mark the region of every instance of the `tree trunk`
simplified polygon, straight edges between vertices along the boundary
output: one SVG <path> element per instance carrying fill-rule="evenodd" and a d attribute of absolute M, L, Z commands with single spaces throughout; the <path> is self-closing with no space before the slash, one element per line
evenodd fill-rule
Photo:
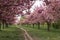
<path fill-rule="evenodd" d="M 6 23 L 5 24 L 8 29 L 8 25 L 10 24 Z"/>
<path fill-rule="evenodd" d="M 38 23 L 38 29 L 40 29 L 40 23 Z"/>
<path fill-rule="evenodd" d="M 47 22 L 47 30 L 50 31 L 50 29 L 51 23 Z"/>
<path fill-rule="evenodd" d="M 3 30 L 4 28 L 4 20 L 2 24 L 3 26 Z"/>
<path fill-rule="evenodd" d="M 34 25 L 33 23 L 33 27 L 34 29 Z"/>
<path fill-rule="evenodd" d="M 0 32 L 1 30 L 1 22 L 0 24 Z"/>

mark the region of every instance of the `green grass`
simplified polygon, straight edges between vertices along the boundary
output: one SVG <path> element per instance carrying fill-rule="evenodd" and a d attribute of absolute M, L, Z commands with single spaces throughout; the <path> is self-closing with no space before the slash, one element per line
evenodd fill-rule
<path fill-rule="evenodd" d="M 52 26 L 49 33 L 47 30 L 47 29 L 46 25 L 42 26 L 44 25 L 41 25 L 41 29 L 37 29 L 37 25 L 35 25 L 34 29 L 33 27 L 29 25 L 27 28 L 26 25 L 22 27 L 25 29 L 26 29 L 31 36 L 32 37 L 36 40 L 60 40 L 60 29 L 53 29 Z"/>
<path fill-rule="evenodd" d="M 2 31 L 0 31 L 0 40 L 24 40 L 23 33 L 20 29 L 14 26 L 10 26 L 9 28 L 2 29 Z"/>

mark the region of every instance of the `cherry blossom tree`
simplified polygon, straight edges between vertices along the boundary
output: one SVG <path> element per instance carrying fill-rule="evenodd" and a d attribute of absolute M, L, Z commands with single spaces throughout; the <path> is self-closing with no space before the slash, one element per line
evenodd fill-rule
<path fill-rule="evenodd" d="M 41 5 L 38 7 L 37 5 L 36 9 L 33 10 L 34 9 L 29 9 L 31 10 L 32 10 L 32 11 L 30 15 L 29 14 L 29 18 L 28 16 L 27 19 L 29 22 L 30 23 L 34 23 L 32 24 L 37 23 L 47 23 L 48 27 L 49 28 L 47 28 L 49 32 L 51 24 L 51 23 L 55 23 L 60 20 L 60 8 L 59 4 L 60 6 L 60 1 L 58 0 L 45 0 L 41 2 L 46 3 Z M 34 8 L 34 6 L 31 7 Z M 35 5 L 35 4 L 34 3 L 34 5 Z M 42 5 L 43 5 L 43 6 L 42 7 Z"/>
<path fill-rule="evenodd" d="M 44 9 L 45 3 L 42 1 L 37 0 L 39 1 L 35 0 L 37 1 L 31 6 L 30 11 L 30 13 L 29 17 L 28 15 L 26 19 L 28 20 L 30 24 L 33 24 L 33 28 L 34 28 L 34 24 L 38 24 L 38 30 L 40 27 L 40 23 L 43 23 L 43 19 L 42 21 L 43 17 L 41 15 L 43 14 L 41 14 Z M 38 5 L 37 3 L 38 2 Z M 40 2 L 41 2 L 41 3 L 40 4 Z"/>
<path fill-rule="evenodd" d="M 4 24 L 6 24 L 6 25 L 15 23 L 16 18 L 15 20 L 16 15 L 20 15 L 21 14 L 22 16 L 23 13 L 21 12 L 27 8 L 28 10 L 29 6 L 28 7 L 30 0 L 0 0 L 0 20 L 3 25 L 3 29 L 4 28 Z"/>

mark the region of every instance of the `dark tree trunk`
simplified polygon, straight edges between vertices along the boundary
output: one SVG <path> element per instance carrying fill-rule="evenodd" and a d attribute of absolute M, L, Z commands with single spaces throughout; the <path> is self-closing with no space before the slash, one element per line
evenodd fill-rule
<path fill-rule="evenodd" d="M 50 31 L 50 29 L 51 23 L 49 22 L 47 22 L 47 30 Z"/>
<path fill-rule="evenodd" d="M 3 26 L 3 30 L 4 28 L 4 20 L 2 24 Z"/>
<path fill-rule="evenodd" d="M 1 30 L 1 22 L 0 24 L 0 32 Z"/>
<path fill-rule="evenodd" d="M 2 22 L 3 30 L 5 28 L 5 24 L 6 22 L 3 18 Z"/>
<path fill-rule="evenodd" d="M 34 29 L 34 25 L 33 23 L 33 27 Z"/>
<path fill-rule="evenodd" d="M 10 24 L 6 23 L 5 24 L 8 29 L 8 25 Z"/>
<path fill-rule="evenodd" d="M 38 29 L 40 29 L 40 23 L 38 23 Z"/>

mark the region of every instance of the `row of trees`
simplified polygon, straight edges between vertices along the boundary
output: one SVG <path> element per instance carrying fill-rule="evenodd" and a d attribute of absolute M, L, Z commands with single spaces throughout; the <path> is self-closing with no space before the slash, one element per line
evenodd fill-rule
<path fill-rule="evenodd" d="M 44 24 L 47 23 L 48 27 L 47 29 L 48 29 L 49 32 L 52 23 L 54 27 L 54 23 L 56 25 L 60 21 L 60 0 L 45 0 L 43 1 L 45 4 L 42 4 L 40 7 L 36 7 L 36 9 L 33 12 L 26 16 L 25 16 L 25 19 L 23 20 L 23 22 L 22 22 L 23 24 L 33 24 L 34 27 L 34 24 L 38 24 L 38 28 L 40 28 L 40 24 Z M 46 4 L 46 5 L 45 5 Z M 43 6 L 42 5 L 43 5 Z M 42 7 L 41 7 L 42 6 Z M 58 27 L 58 26 L 57 27 Z"/>
<path fill-rule="evenodd" d="M 23 14 L 22 11 L 29 7 L 28 4 L 29 6 L 29 1 L 31 0 L 0 0 L 0 27 L 1 29 L 1 25 L 2 23 L 4 29 L 4 23 L 7 27 L 9 23 L 10 24 L 14 24 L 16 19 L 15 20 L 16 15 L 20 15 L 21 14 L 22 15 Z"/>

